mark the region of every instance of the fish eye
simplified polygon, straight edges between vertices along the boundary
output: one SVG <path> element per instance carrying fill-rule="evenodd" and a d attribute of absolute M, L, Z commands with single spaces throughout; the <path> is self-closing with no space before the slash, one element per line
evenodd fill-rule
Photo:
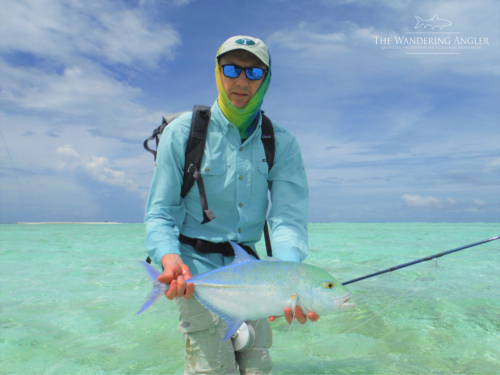
<path fill-rule="evenodd" d="M 335 286 L 336 285 L 332 282 L 324 282 L 321 286 L 327 289 L 333 289 Z"/>

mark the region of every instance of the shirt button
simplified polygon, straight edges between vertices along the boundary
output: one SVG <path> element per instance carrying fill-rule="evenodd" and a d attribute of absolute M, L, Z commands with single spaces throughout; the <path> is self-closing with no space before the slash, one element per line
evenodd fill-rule
<path fill-rule="evenodd" d="M 205 170 L 207 172 L 210 170 L 209 167 L 206 167 Z"/>
<path fill-rule="evenodd" d="M 239 150 L 242 151 L 243 151 L 243 147 L 240 147 Z"/>
<path fill-rule="evenodd" d="M 155 167 L 157 167 L 157 164 L 155 162 Z"/>
<path fill-rule="evenodd" d="M 243 176 L 241 175 L 237 177 L 241 180 L 243 179 Z"/>
<path fill-rule="evenodd" d="M 244 205 L 241 203 L 239 203 L 239 207 L 242 207 Z"/>
<path fill-rule="evenodd" d="M 230 127 L 233 128 L 235 127 L 231 124 Z"/>
<path fill-rule="evenodd" d="M 238 233 L 241 233 L 242 231 L 240 227 L 238 230 Z"/>

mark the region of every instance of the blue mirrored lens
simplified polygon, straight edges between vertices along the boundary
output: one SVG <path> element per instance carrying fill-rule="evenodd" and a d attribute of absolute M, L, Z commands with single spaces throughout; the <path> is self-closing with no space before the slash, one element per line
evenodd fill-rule
<path fill-rule="evenodd" d="M 225 76 L 231 78 L 235 78 L 239 76 L 241 72 L 241 69 L 233 65 L 227 65 L 223 66 L 223 72 Z"/>
<path fill-rule="evenodd" d="M 253 80 L 258 80 L 262 78 L 263 74 L 263 69 L 252 67 L 246 69 L 246 75 L 248 79 Z"/>

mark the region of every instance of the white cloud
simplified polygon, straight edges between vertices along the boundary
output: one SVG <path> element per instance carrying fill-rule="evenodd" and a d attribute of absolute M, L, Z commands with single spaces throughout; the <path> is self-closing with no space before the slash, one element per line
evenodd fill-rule
<path fill-rule="evenodd" d="M 500 164 L 500 157 L 494 159 L 487 164 L 490 166 L 499 166 Z"/>
<path fill-rule="evenodd" d="M 67 144 L 56 148 L 56 153 L 60 155 L 69 156 L 74 156 L 78 157 L 79 161 L 64 162 L 60 162 L 59 169 L 73 170 L 78 168 L 82 168 L 87 173 L 97 181 L 114 186 L 120 186 L 132 191 L 138 191 L 138 185 L 128 178 L 126 176 L 124 171 L 113 169 L 108 158 L 101 156 L 91 156 L 91 160 L 86 160 L 80 156 L 78 152 L 74 148 L 72 144 Z"/>
<path fill-rule="evenodd" d="M 137 185 L 130 180 L 125 178 L 125 173 L 122 171 L 115 170 L 109 167 L 110 165 L 109 160 L 104 157 L 100 157 L 92 156 L 92 161 L 84 163 L 84 167 L 99 181 L 112 185 L 123 186 L 133 191 L 137 190 Z"/>
<path fill-rule="evenodd" d="M 181 6 L 186 5 L 194 1 L 195 0 L 174 0 L 172 1 L 174 5 Z"/>
<path fill-rule="evenodd" d="M 168 24 L 159 24 L 146 15 L 142 7 L 127 9 L 121 1 L 89 0 L 84 1 L 72 0 L 3 0 L 0 16 L 0 28 L 2 35 L 0 46 L 0 52 L 20 51 L 51 59 L 60 63 L 72 65 L 83 56 L 94 56 L 113 64 L 137 65 L 150 67 L 156 65 L 160 59 L 173 59 L 174 49 L 180 42 L 179 34 Z"/>
<path fill-rule="evenodd" d="M 173 59 L 176 47 L 180 44 L 180 37 L 170 24 L 158 21 L 154 14 L 154 7 L 138 6 L 130 9 L 123 1 L 36 0 L 2 1 L 2 11 L 0 15 L 0 52 L 3 56 L 0 60 L 0 98 L 6 107 L 50 117 L 54 127 L 81 125 L 99 135 L 130 140 L 145 137 L 152 127 L 165 113 L 160 114 L 136 102 L 145 94 L 140 88 L 131 86 L 127 80 L 139 70 L 154 70 L 159 62 Z M 5 114 L 5 120 L 10 123 L 12 114 Z M 25 53 L 22 57 L 13 57 L 17 53 Z M 22 64 L 15 63 L 18 58 Z"/>
<path fill-rule="evenodd" d="M 487 204 L 487 203 L 477 198 L 472 200 L 473 204 L 479 206 L 486 206 Z"/>
<path fill-rule="evenodd" d="M 23 109 L 53 112 L 57 112 L 58 115 L 65 114 L 89 117 L 107 115 L 130 115 L 141 108 L 131 101 L 142 94 L 140 89 L 131 87 L 125 82 L 121 82 L 113 78 L 110 73 L 93 63 L 83 60 L 80 64 L 66 67 L 61 74 L 42 71 L 36 68 L 13 67 L 0 61 L 0 68 L 4 73 L 0 79 L 2 87 L 0 98 Z"/>
<path fill-rule="evenodd" d="M 436 198 L 428 196 L 429 197 L 422 197 L 418 195 L 403 194 L 402 198 L 405 205 L 409 207 L 426 208 L 441 208 L 443 204 L 442 201 Z"/>
<path fill-rule="evenodd" d="M 344 22 L 343 25 L 348 30 L 328 33 L 321 33 L 314 31 L 314 25 L 306 22 L 300 22 L 296 27 L 276 31 L 266 39 L 266 43 L 271 47 L 278 46 L 294 51 L 303 57 L 315 59 L 324 59 L 329 58 L 335 55 L 340 55 L 346 53 L 352 48 L 352 44 L 362 41 L 367 41 L 373 38 L 373 28 L 360 28 L 349 22 Z"/>
<path fill-rule="evenodd" d="M 444 210 L 453 211 L 462 211 L 477 212 L 481 209 L 485 209 L 488 204 L 480 199 L 473 199 L 471 203 L 459 202 L 452 198 L 448 198 L 445 200 L 441 200 L 437 198 L 429 196 L 423 197 L 417 194 L 413 195 L 409 194 L 403 194 L 401 198 L 403 200 L 403 204 L 408 207 L 426 209 Z"/>
<path fill-rule="evenodd" d="M 186 5 L 195 1 L 196 0 L 139 0 L 139 5 L 142 6 L 149 6 L 157 4 L 159 2 L 167 2 L 172 5 L 175 6 L 180 7 Z"/>
<path fill-rule="evenodd" d="M 56 148 L 56 153 L 62 155 L 66 155 L 79 156 L 78 152 L 75 150 L 73 145 L 71 144 L 67 144 Z"/>

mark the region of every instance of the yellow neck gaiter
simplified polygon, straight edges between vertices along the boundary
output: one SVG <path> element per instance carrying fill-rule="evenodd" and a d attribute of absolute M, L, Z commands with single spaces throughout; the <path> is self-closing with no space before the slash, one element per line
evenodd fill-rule
<path fill-rule="evenodd" d="M 221 72 L 217 58 L 216 59 L 216 68 L 215 70 L 216 82 L 218 90 L 218 104 L 221 110 L 227 119 L 238 128 L 242 140 L 249 137 L 255 128 L 250 126 L 258 115 L 265 95 L 269 87 L 271 79 L 271 62 L 269 62 L 269 70 L 261 85 L 258 90 L 249 102 L 243 108 L 238 108 L 233 105 L 226 94 L 222 81 Z M 243 71 L 242 74 L 246 74 Z"/>

